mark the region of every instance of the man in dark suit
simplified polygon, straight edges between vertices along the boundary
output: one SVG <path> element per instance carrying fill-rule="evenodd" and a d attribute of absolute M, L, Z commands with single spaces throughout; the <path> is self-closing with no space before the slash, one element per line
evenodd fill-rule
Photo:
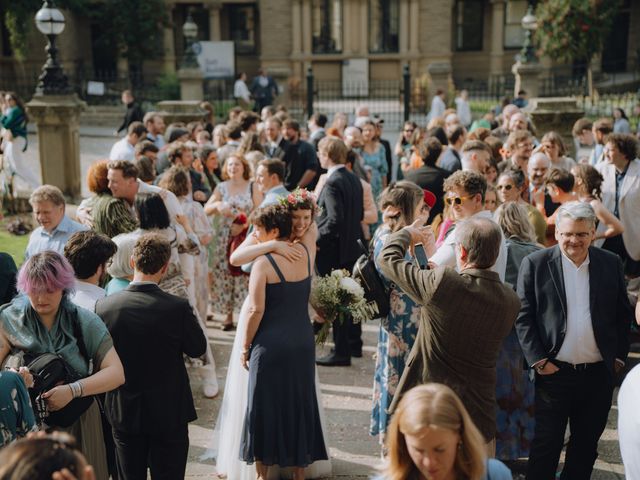
<path fill-rule="evenodd" d="M 521 263 L 517 289 L 522 305 L 516 324 L 516 330 L 528 365 L 535 369 L 535 432 L 531 447 L 526 478 L 530 480 L 554 480 L 563 443 L 566 426 L 569 420 L 571 433 L 561 479 L 589 480 L 597 454 L 597 443 L 606 425 L 616 376 L 621 372 L 629 350 L 628 334 L 633 313 L 626 294 L 622 265 L 618 257 L 598 248 L 590 247 L 595 235 L 596 217 L 591 205 L 581 202 L 568 202 L 557 210 L 555 235 L 559 245 L 528 255 Z"/>
<path fill-rule="evenodd" d="M 414 182 L 423 189 L 428 190 L 434 194 L 436 198 L 436 202 L 430 213 L 428 223 L 430 223 L 436 215 L 442 213 L 444 204 L 444 192 L 443 187 L 444 181 L 450 174 L 448 171 L 436 166 L 436 162 L 440 156 L 443 148 L 439 140 L 435 137 L 429 137 L 423 144 L 419 153 L 423 160 L 423 166 L 405 173 L 405 179 Z"/>
<path fill-rule="evenodd" d="M 148 467 L 154 479 L 184 479 L 189 444 L 188 423 L 197 418 L 183 356 L 198 357 L 205 353 L 207 340 L 187 300 L 163 292 L 157 285 L 167 271 L 171 250 L 169 242 L 158 234 L 150 233 L 142 236 L 136 243 L 133 253 L 134 278 L 128 288 L 98 302 L 95 311 L 106 323 L 124 367 L 126 383 L 106 396 L 105 409 L 110 422 L 115 443 L 118 477 L 127 480 L 146 480 Z"/>
<path fill-rule="evenodd" d="M 406 261 L 405 256 L 411 245 L 423 241 L 427 255 L 435 242 L 432 233 L 428 238 L 429 242 L 424 242 L 424 231 L 430 227 L 420 227 L 415 223 L 389 236 L 386 245 L 376 259 L 384 275 L 421 306 L 421 316 L 415 341 L 388 412 L 393 412 L 403 394 L 415 386 L 430 382 L 444 383 L 453 389 L 459 396 L 487 443 L 493 442 L 496 431 L 496 363 L 504 340 L 512 328 L 520 306 L 517 296 L 510 287 L 502 283 L 498 274 L 490 269 L 497 260 L 502 240 L 501 228 L 490 219 L 472 217 L 456 225 L 456 260 L 459 267 L 459 274 L 454 268 L 442 266 L 423 271 L 412 262 Z"/>
<path fill-rule="evenodd" d="M 361 252 L 356 241 L 363 235 L 360 223 L 363 218 L 363 190 L 359 179 L 345 168 L 345 164 L 348 150 L 343 141 L 334 137 L 326 137 L 319 142 L 319 156 L 322 167 L 328 170 L 326 182 L 318 198 L 318 204 L 322 211 L 318 221 L 318 253 L 316 257 L 316 269 L 320 275 L 326 275 L 335 269 L 346 269 L 350 271 Z M 361 325 L 353 323 L 350 316 L 342 325 L 338 320 L 333 322 L 333 333 L 335 348 L 330 355 L 316 360 L 317 365 L 332 366 L 349 366 L 351 356 L 362 356 Z"/>
<path fill-rule="evenodd" d="M 265 122 L 265 130 L 267 141 L 263 146 L 263 147 L 268 158 L 275 158 L 283 160 L 289 146 L 288 142 L 284 138 L 282 134 L 282 122 L 276 117 L 270 117 Z"/>

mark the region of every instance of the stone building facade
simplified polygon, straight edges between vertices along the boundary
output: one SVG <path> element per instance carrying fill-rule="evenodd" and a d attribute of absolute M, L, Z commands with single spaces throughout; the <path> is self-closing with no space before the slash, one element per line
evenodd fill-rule
<path fill-rule="evenodd" d="M 166 0 L 169 23 L 164 29 L 159 58 L 145 62 L 144 69 L 147 77 L 176 71 L 185 49 L 181 29 L 189 9 L 198 25 L 200 40 L 231 40 L 235 42 L 235 72 L 246 71 L 251 78 L 261 66 L 286 85 L 303 82 L 307 68 L 312 67 L 316 78 L 324 80 L 341 80 L 344 60 L 359 59 L 367 60 L 369 81 L 399 79 L 405 62 L 409 64 L 414 79 L 428 75 L 452 78 L 457 85 L 466 81 L 488 81 L 495 76 L 508 75 L 523 41 L 524 32 L 520 24 L 529 2 L 525 0 L 202 0 Z M 66 12 L 67 28 L 60 38 L 60 53 L 68 72 L 80 67 L 99 77 L 101 72 L 115 70 L 123 74 L 128 70 L 125 61 L 119 58 L 117 52 L 100 50 L 92 46 L 100 25 L 91 25 L 84 19 Z M 640 23 L 640 2 L 625 0 L 610 41 L 600 58 L 594 61 L 596 71 L 600 68 L 626 72 L 637 68 L 640 46 L 640 30 L 629 27 Z M 12 56 L 6 29 L 0 24 L 0 82 L 11 76 L 42 65 L 44 38 L 34 30 L 30 43 L 30 55 L 20 66 Z M 543 58 L 543 62 L 548 68 L 552 64 Z"/>

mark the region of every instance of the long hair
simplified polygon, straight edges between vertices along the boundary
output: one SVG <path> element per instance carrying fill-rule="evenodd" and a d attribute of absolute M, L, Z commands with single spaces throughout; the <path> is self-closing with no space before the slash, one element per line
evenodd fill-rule
<path fill-rule="evenodd" d="M 420 202 L 424 201 L 424 191 L 414 183 L 409 181 L 392 182 L 382 193 L 379 200 L 379 208 L 383 212 L 384 220 L 387 225 L 394 232 L 407 225 L 413 223 L 415 210 Z M 385 215 L 387 208 L 389 213 Z"/>
<path fill-rule="evenodd" d="M 8 96 L 13 100 L 14 100 L 18 108 L 22 111 L 22 115 L 24 119 L 24 123 L 27 124 L 30 120 L 28 116 L 26 108 L 23 101 L 15 92 L 11 91 L 5 93 L 5 97 Z"/>
<path fill-rule="evenodd" d="M 387 434 L 387 448 L 389 452 L 383 475 L 386 480 L 406 480 L 417 474 L 418 470 L 410 457 L 404 435 L 415 435 L 427 427 L 446 429 L 460 434 L 460 444 L 454 464 L 457 479 L 472 480 L 480 480 L 485 470 L 485 442 L 458 396 L 448 387 L 442 384 L 432 383 L 414 387 L 403 396 L 391 420 Z"/>
<path fill-rule="evenodd" d="M 529 219 L 527 208 L 523 205 L 517 202 L 508 202 L 499 206 L 494 213 L 494 219 L 502 229 L 506 238 L 515 237 L 523 241 L 537 243 L 537 238 L 533 227 Z"/>
<path fill-rule="evenodd" d="M 601 200 L 602 195 L 601 188 L 604 178 L 593 166 L 586 164 L 578 164 L 572 168 L 572 173 L 574 173 L 575 177 L 581 179 L 586 193 L 587 194 Z"/>

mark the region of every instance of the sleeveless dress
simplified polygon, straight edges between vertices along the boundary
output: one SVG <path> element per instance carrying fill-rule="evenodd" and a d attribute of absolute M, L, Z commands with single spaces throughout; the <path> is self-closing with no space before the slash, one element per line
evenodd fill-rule
<path fill-rule="evenodd" d="M 328 458 L 324 442 L 315 386 L 315 346 L 312 328 L 308 313 L 308 302 L 311 285 L 311 275 L 309 255 L 307 250 L 309 276 L 301 281 L 287 282 L 271 254 L 266 254 L 281 282 L 266 285 L 265 311 L 251 347 L 249 366 L 248 400 L 244 423 L 240 452 L 241 459 L 249 464 L 259 461 L 266 465 L 278 465 L 282 467 L 304 467 L 316 461 Z"/>

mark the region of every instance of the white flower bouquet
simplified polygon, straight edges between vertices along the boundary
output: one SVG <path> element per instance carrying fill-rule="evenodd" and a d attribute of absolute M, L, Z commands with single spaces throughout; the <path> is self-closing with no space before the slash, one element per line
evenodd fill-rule
<path fill-rule="evenodd" d="M 358 281 L 351 277 L 348 271 L 338 269 L 325 276 L 315 278 L 313 282 L 310 297 L 310 302 L 312 306 L 325 321 L 317 337 L 316 342 L 322 344 L 326 341 L 331 323 L 337 319 L 343 323 L 346 315 L 351 315 L 354 322 L 358 323 L 375 317 L 375 308 L 365 300 L 364 291 Z"/>

